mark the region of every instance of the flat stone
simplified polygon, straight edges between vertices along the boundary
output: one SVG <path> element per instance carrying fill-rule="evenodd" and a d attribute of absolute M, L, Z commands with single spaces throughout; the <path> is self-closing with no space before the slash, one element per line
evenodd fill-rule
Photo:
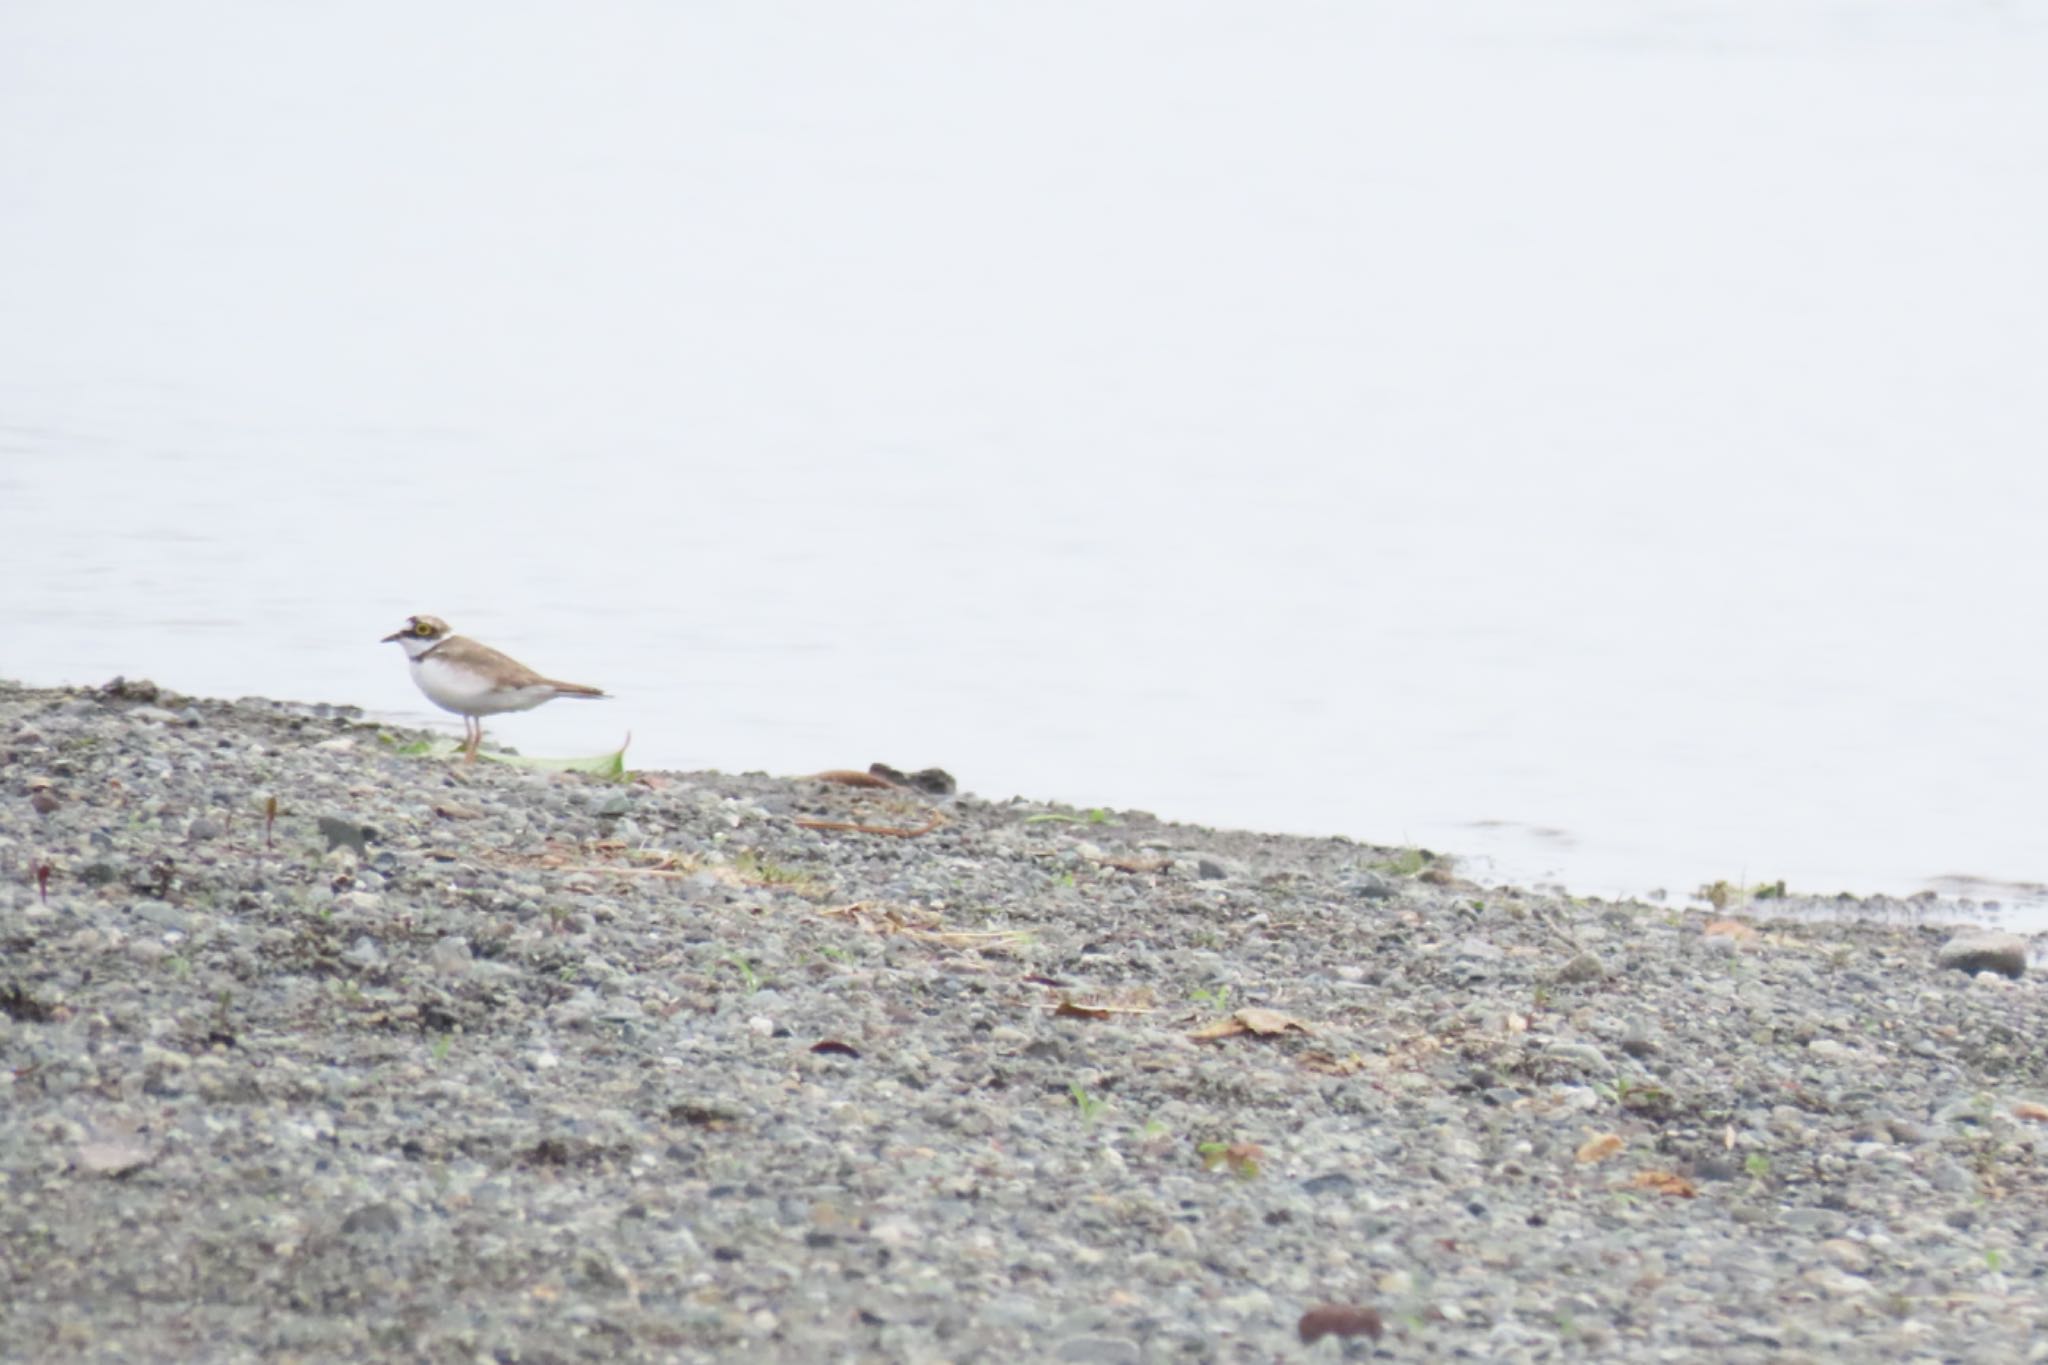
<path fill-rule="evenodd" d="M 1128 1339 L 1096 1334 L 1070 1336 L 1057 1346 L 1056 1358 L 1071 1365 L 1141 1365 L 1142 1353 L 1137 1343 Z"/>
<path fill-rule="evenodd" d="M 376 831 L 363 823 L 343 816 L 321 815 L 315 820 L 320 833 L 325 840 L 329 851 L 344 847 L 352 849 L 360 856 L 367 856 L 367 844 L 376 838 Z"/>
<path fill-rule="evenodd" d="M 1369 870 L 1361 870 L 1345 880 L 1342 885 L 1353 896 L 1364 899 L 1385 899 L 1393 897 L 1397 890 L 1384 876 Z"/>
<path fill-rule="evenodd" d="M 466 937 L 458 936 L 446 936 L 436 941 L 428 950 L 427 957 L 430 964 L 442 972 L 459 973 L 469 970 L 473 960 L 471 947 Z"/>
<path fill-rule="evenodd" d="M 1598 1047 L 1581 1043 L 1555 1042 L 1546 1047 L 1543 1054 L 1546 1059 L 1566 1063 L 1587 1070 L 1600 1071 L 1609 1069 L 1609 1061 Z"/>
<path fill-rule="evenodd" d="M 1872 1258 L 1868 1249 L 1858 1242 L 1844 1238 L 1835 1237 L 1824 1240 L 1821 1244 L 1821 1250 L 1842 1270 L 1856 1274 L 1866 1274 L 1872 1266 Z"/>
<path fill-rule="evenodd" d="M 1588 952 L 1578 954 L 1557 970 L 1554 979 L 1561 984 L 1578 984 L 1603 980 L 1607 974 L 1607 967 L 1597 955 Z"/>
<path fill-rule="evenodd" d="M 1985 931 L 1965 931 L 1954 936 L 1938 951 L 1938 965 L 1971 973 L 1992 972 L 2015 979 L 2023 975 L 2028 965 L 2029 945 L 2026 939 L 2015 934 Z"/>
<path fill-rule="evenodd" d="M 344 1235 L 381 1239 L 394 1236 L 403 1229 L 403 1220 L 399 1210 L 389 1203 L 378 1202 L 360 1206 L 344 1217 L 339 1230 Z"/>

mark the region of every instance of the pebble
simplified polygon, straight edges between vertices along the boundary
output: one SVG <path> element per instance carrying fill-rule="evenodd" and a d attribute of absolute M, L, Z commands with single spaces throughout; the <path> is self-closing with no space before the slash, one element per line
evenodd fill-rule
<path fill-rule="evenodd" d="M 1059 1343 L 1054 1358 L 1069 1365 L 1140 1365 L 1145 1356 L 1137 1342 L 1124 1338 L 1091 1334 L 1068 1337 Z"/>
<path fill-rule="evenodd" d="M 427 959 L 430 965 L 443 972 L 462 972 L 468 970 L 473 960 L 471 947 L 467 938 L 452 935 L 437 939 L 427 951 Z"/>
<path fill-rule="evenodd" d="M 1859 1243 L 1838 1237 L 1825 1239 L 1820 1245 L 1820 1249 L 1841 1269 L 1856 1274 L 1867 1274 L 1873 1263 L 1869 1250 Z"/>
<path fill-rule="evenodd" d="M 1582 1043 L 1554 1042 L 1545 1047 L 1543 1054 L 1546 1059 L 1571 1065 L 1585 1071 L 1599 1072 L 1611 1070 L 1611 1065 L 1602 1050 L 1596 1046 Z"/>
<path fill-rule="evenodd" d="M 1585 952 L 1575 956 L 1556 971 L 1555 978 L 1561 984 L 1579 984 L 1603 980 L 1607 974 L 1606 966 L 1596 954 Z"/>
<path fill-rule="evenodd" d="M 1940 948 L 1937 959 L 1940 966 L 1970 973 L 1992 973 L 2014 979 L 2020 978 L 2027 970 L 2030 944 L 2024 937 L 2009 933 L 1978 931 L 1967 931 L 1953 936 Z"/>
<path fill-rule="evenodd" d="M 1362 899 L 1377 900 L 1392 899 L 1397 893 L 1395 885 L 1385 876 L 1369 870 L 1360 870 L 1345 879 L 1341 884 L 1343 889 L 1351 895 Z"/>

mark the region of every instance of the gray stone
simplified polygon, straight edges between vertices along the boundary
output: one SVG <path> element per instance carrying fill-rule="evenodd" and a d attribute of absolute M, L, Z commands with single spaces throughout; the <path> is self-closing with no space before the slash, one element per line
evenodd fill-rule
<path fill-rule="evenodd" d="M 1883 1125 L 1893 1141 L 1903 1144 L 1922 1144 L 1933 1140 L 1936 1134 L 1927 1125 L 1903 1118 L 1891 1117 L 1883 1120 Z"/>
<path fill-rule="evenodd" d="M 2015 979 L 2023 975 L 2028 965 L 2029 943 L 2025 938 L 2009 933 L 1982 931 L 1965 931 L 1955 935 L 1940 949 L 1937 960 L 1939 966 L 1971 973 L 1992 972 Z"/>
<path fill-rule="evenodd" d="M 316 823 L 329 851 L 346 847 L 352 849 L 360 856 L 366 856 L 368 843 L 376 837 L 376 830 L 359 821 L 342 816 L 320 815 Z"/>
<path fill-rule="evenodd" d="M 1548 1060 L 1564 1063 L 1588 1071 L 1605 1071 L 1611 1069 L 1609 1061 L 1600 1048 L 1589 1044 L 1568 1042 L 1553 1042 L 1544 1049 L 1543 1056 Z"/>
<path fill-rule="evenodd" d="M 343 1235 L 382 1239 L 396 1234 L 404 1227 L 400 1211 L 389 1203 L 380 1202 L 360 1206 L 346 1216 L 339 1227 Z"/>
<path fill-rule="evenodd" d="M 1142 1352 L 1137 1343 L 1128 1339 L 1096 1334 L 1070 1336 L 1060 1343 L 1055 1358 L 1070 1365 L 1142 1365 Z"/>
<path fill-rule="evenodd" d="M 1560 984 L 1578 984 L 1594 982 L 1605 978 L 1607 970 L 1601 959 L 1593 953 L 1585 952 L 1575 956 L 1556 971 L 1553 978 Z"/>
<path fill-rule="evenodd" d="M 1824 1254 L 1843 1270 L 1855 1274 L 1865 1274 L 1871 1269 L 1873 1262 L 1868 1248 L 1858 1242 L 1844 1238 L 1832 1237 L 1823 1241 L 1820 1246 Z"/>
<path fill-rule="evenodd" d="M 1846 1229 L 1848 1222 L 1846 1215 L 1833 1210 L 1807 1206 L 1793 1206 L 1782 1211 L 1779 1221 L 1783 1226 L 1803 1233 L 1836 1236 Z"/>
<path fill-rule="evenodd" d="M 1978 1188 L 1976 1177 L 1967 1169 L 1953 1159 L 1943 1158 L 1934 1162 L 1926 1175 L 1935 1188 L 1949 1193 L 1974 1195 Z"/>
<path fill-rule="evenodd" d="M 1387 899 L 1396 896 L 1396 888 L 1381 874 L 1368 870 L 1361 870 L 1346 879 L 1342 884 L 1345 890 L 1355 897 L 1363 899 Z"/>
<path fill-rule="evenodd" d="M 130 908 L 130 914 L 162 929 L 183 932 L 190 924 L 190 915 L 164 903 L 146 900 L 134 902 Z"/>

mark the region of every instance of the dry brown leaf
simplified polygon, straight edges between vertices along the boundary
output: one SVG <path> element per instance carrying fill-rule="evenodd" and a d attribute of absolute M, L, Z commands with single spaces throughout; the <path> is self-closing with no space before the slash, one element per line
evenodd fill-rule
<path fill-rule="evenodd" d="M 1171 860 L 1161 857 L 1144 858 L 1140 857 L 1101 857 L 1093 860 L 1099 865 L 1132 874 L 1154 873 L 1166 870 L 1171 864 Z"/>
<path fill-rule="evenodd" d="M 1310 1309 L 1299 1319 L 1298 1334 L 1303 1343 L 1312 1344 L 1326 1336 L 1351 1337 L 1365 1335 L 1377 1340 L 1383 1333 L 1383 1325 L 1379 1314 L 1370 1308 L 1354 1305 L 1323 1304 Z"/>
<path fill-rule="evenodd" d="M 884 779 L 867 772 L 848 770 L 828 770 L 811 775 L 814 780 L 855 787 L 868 788 L 891 789 L 896 785 Z"/>
<path fill-rule="evenodd" d="M 1085 999 L 1063 994 L 1053 1009 L 1055 1016 L 1102 1019 L 1117 1015 L 1139 1015 L 1152 1013 L 1156 1009 L 1150 989 L 1141 987 L 1106 993 L 1091 992 Z"/>
<path fill-rule="evenodd" d="M 1706 924 L 1702 931 L 1703 937 L 1727 936 L 1740 941 L 1754 939 L 1757 935 L 1757 931 L 1747 923 L 1731 919 L 1717 919 Z"/>
<path fill-rule="evenodd" d="M 1605 1133 L 1591 1137 L 1576 1150 L 1575 1159 L 1582 1164 L 1597 1163 L 1623 1150 L 1626 1144 L 1620 1136 L 1612 1133 Z"/>
<path fill-rule="evenodd" d="M 948 822 L 941 813 L 934 811 L 921 826 L 887 826 L 867 824 L 858 822 L 809 818 L 798 818 L 791 822 L 798 827 L 818 831 L 841 831 L 904 838 L 915 838 L 931 832 Z"/>
<path fill-rule="evenodd" d="M 2020 1101 L 2013 1105 L 2012 1112 L 2015 1117 L 2036 1122 L 2048 1122 L 2048 1106 L 2028 1101 Z"/>
<path fill-rule="evenodd" d="M 1266 1155 L 1262 1147 L 1253 1142 L 1243 1140 L 1227 1144 L 1213 1143 L 1202 1144 L 1198 1151 L 1205 1169 L 1212 1171 L 1226 1167 L 1240 1176 L 1256 1176 Z"/>
<path fill-rule="evenodd" d="M 1248 1031 L 1260 1036 L 1276 1036 L 1294 1031 L 1313 1036 L 1314 1030 L 1304 1023 L 1293 1017 L 1278 1011 L 1257 1007 L 1247 1007 L 1235 1011 L 1232 1017 L 1241 1022 Z"/>
<path fill-rule="evenodd" d="M 1637 1173 L 1632 1182 L 1635 1187 L 1654 1191 L 1674 1197 L 1688 1199 L 1696 1197 L 1698 1189 L 1688 1180 L 1672 1172 L 1657 1170 L 1645 1170 Z"/>
<path fill-rule="evenodd" d="M 902 931 L 905 936 L 915 942 L 960 950 L 970 950 L 983 953 L 1006 954 L 1024 945 L 1029 939 L 1028 931 L 941 931 L 910 928 Z"/>
<path fill-rule="evenodd" d="M 1338 1076 L 1354 1075 L 1365 1067 L 1366 1061 L 1361 1055 L 1354 1053 L 1341 1058 L 1327 1051 L 1317 1051 L 1303 1054 L 1298 1059 L 1299 1064 L 1304 1068 L 1317 1073 Z"/>
<path fill-rule="evenodd" d="M 837 907 L 829 907 L 818 912 L 823 917 L 845 920 L 872 933 L 891 934 L 915 931 L 937 931 L 943 924 L 942 916 L 917 907 L 902 907 L 863 901 Z"/>
<path fill-rule="evenodd" d="M 1293 1031 L 1312 1036 L 1315 1031 L 1304 1023 L 1278 1011 L 1257 1007 L 1247 1007 L 1190 1034 L 1191 1040 L 1206 1041 L 1248 1034 L 1263 1037 L 1277 1036 Z"/>

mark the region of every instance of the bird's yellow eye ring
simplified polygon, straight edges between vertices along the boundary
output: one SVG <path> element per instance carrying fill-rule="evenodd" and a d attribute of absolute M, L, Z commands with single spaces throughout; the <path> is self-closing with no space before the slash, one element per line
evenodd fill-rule
<path fill-rule="evenodd" d="M 418 637 L 431 637 L 434 633 L 433 625 L 422 621 L 414 623 L 413 632 Z"/>

